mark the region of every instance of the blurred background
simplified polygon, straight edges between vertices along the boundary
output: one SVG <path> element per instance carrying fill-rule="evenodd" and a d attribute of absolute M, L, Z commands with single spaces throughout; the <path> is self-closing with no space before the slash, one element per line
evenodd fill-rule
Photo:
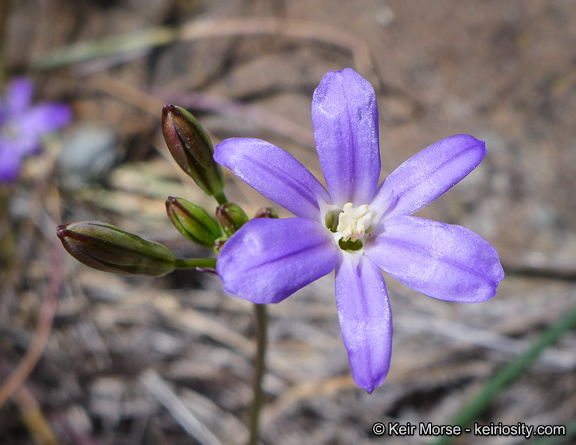
<path fill-rule="evenodd" d="M 373 84 L 378 97 L 383 178 L 413 154 L 442 138 L 465 132 L 487 141 L 488 157 L 465 180 L 418 214 L 423 217 L 464 225 L 482 235 L 497 247 L 507 274 L 493 301 L 469 305 L 436 301 L 415 292 L 387 277 L 395 330 L 391 371 L 384 385 L 368 395 L 354 385 L 339 332 L 332 276 L 325 277 L 270 310 L 269 368 L 265 380 L 267 403 L 262 416 L 262 439 L 265 444 L 361 444 L 386 440 L 389 444 L 428 444 L 432 438 L 381 438 L 371 434 L 373 422 L 448 423 L 497 371 L 515 359 L 547 328 L 576 306 L 576 174 L 576 4 L 569 0 L 450 1 L 386 0 L 347 1 L 257 0 L 0 0 L 1 81 L 25 74 L 35 82 L 34 101 L 65 102 L 73 108 L 74 120 L 62 131 L 49 137 L 41 153 L 25 159 L 18 180 L 0 186 L 0 395 L 15 372 L 27 379 L 0 408 L 0 444 L 199 444 L 187 433 L 166 399 L 179 402 L 223 444 L 245 444 L 251 391 L 254 328 L 250 304 L 225 293 L 217 277 L 193 271 L 176 272 L 160 279 L 115 276 L 91 270 L 64 254 L 54 232 L 59 223 L 84 219 L 104 221 L 166 245 L 182 256 L 204 256 L 212 253 L 183 240 L 164 214 L 167 195 L 184 197 L 208 208 L 216 206 L 171 161 L 160 131 L 161 108 L 167 102 L 188 108 L 211 134 L 214 142 L 232 136 L 260 137 L 286 149 L 322 178 L 313 142 L 310 112 L 312 94 L 326 70 L 352 67 Z M 479 422 L 567 425 L 576 417 L 576 332 L 570 330 L 494 400 Z M 257 209 L 270 203 L 227 173 L 227 196 L 253 216 Z M 524 444 L 524 438 L 461 436 L 455 444 Z M 555 443 L 575 443 L 568 437 Z"/>

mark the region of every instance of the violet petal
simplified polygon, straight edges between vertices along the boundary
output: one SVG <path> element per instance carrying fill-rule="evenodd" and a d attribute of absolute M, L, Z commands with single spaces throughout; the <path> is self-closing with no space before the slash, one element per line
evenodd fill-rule
<path fill-rule="evenodd" d="M 214 159 L 220 164 L 230 169 L 241 179 L 266 197 L 298 216 L 319 220 L 320 214 L 318 199 L 329 202 L 329 196 L 327 192 L 317 179 L 298 161 L 292 156 L 277 146 L 258 139 L 244 138 L 231 138 L 223 141 L 215 147 Z"/>
<path fill-rule="evenodd" d="M 336 268 L 336 298 L 340 327 L 344 344 L 347 350 L 353 377 L 356 384 L 370 393 L 383 382 L 389 370 L 392 344 L 392 321 L 390 305 L 384 280 L 378 267 L 363 254 L 357 262 L 349 254 L 343 256 Z"/>
<path fill-rule="evenodd" d="M 278 303 L 296 291 L 332 271 L 337 263 L 340 252 L 329 232 L 320 224 L 312 220 L 304 218 L 289 218 L 287 219 L 253 219 L 240 228 L 225 244 L 218 257 L 216 270 L 222 281 L 225 290 L 229 293 L 257 304 Z"/>
<path fill-rule="evenodd" d="M 486 154 L 485 143 L 469 135 L 460 134 L 439 141 L 424 149 L 406 161 L 387 177 L 380 187 L 372 204 L 373 208 L 384 207 L 388 204 L 384 203 L 392 193 L 394 203 L 385 214 L 385 218 L 391 218 L 395 216 L 410 215 L 433 201 L 465 177 L 479 164 Z"/>
<path fill-rule="evenodd" d="M 0 140 L 0 183 L 5 182 L 12 182 L 17 178 L 20 168 L 22 157 L 14 144 Z"/>
<path fill-rule="evenodd" d="M 57 130 L 67 125 L 72 120 L 72 112 L 70 107 L 64 104 L 54 103 L 44 103 L 33 107 L 24 114 L 18 121 L 19 126 L 22 132 L 38 137 L 45 133 Z"/>
<path fill-rule="evenodd" d="M 380 162 L 377 101 L 372 85 L 350 68 L 340 71 L 332 71 L 327 73 L 314 93 L 312 105 L 312 119 L 316 145 L 323 172 L 333 204 L 342 205 L 350 201 L 356 206 L 366 204 L 371 200 L 376 189 L 380 172 Z"/>
<path fill-rule="evenodd" d="M 383 221 L 373 233 L 373 238 L 366 245 L 366 255 L 383 270 L 406 285 L 426 295 L 442 300 L 464 302 L 480 302 L 490 299 L 496 294 L 497 286 L 504 276 L 497 251 L 490 243 L 475 233 L 463 227 L 410 216 L 400 216 Z"/>
<path fill-rule="evenodd" d="M 7 112 L 13 115 L 17 115 L 23 113 L 29 107 L 32 102 L 33 91 L 34 89 L 33 84 L 29 79 L 22 77 L 13 79 L 7 86 L 6 91 L 6 104 Z"/>

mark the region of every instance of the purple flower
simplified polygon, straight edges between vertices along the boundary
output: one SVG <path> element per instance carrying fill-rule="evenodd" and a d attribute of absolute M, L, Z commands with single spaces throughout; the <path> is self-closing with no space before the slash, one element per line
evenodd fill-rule
<path fill-rule="evenodd" d="M 226 242 L 217 260 L 217 271 L 227 292 L 258 304 L 279 302 L 294 292 L 335 269 L 336 297 L 340 327 L 355 382 L 369 393 L 383 382 L 389 369 L 392 343 L 391 312 L 386 287 L 380 269 L 417 291 L 437 299 L 461 302 L 482 302 L 494 296 L 504 273 L 495 248 L 480 236 L 463 227 L 410 216 L 444 193 L 474 169 L 486 155 L 485 143 L 467 135 L 457 135 L 442 140 L 426 148 L 402 164 L 379 186 L 380 163 L 377 104 L 374 90 L 368 82 L 351 69 L 327 73 L 313 95 L 312 118 L 316 145 L 328 191 L 318 181 L 300 162 L 283 150 L 262 140 L 239 138 L 225 140 L 215 148 L 214 159 L 268 198 L 295 214 L 295 219 L 255 219 L 248 222 Z"/>
<path fill-rule="evenodd" d="M 10 182 L 17 178 L 23 157 L 38 152 L 40 148 L 41 137 L 46 133 L 62 128 L 71 120 L 72 115 L 71 110 L 67 105 L 55 103 L 42 103 L 32 106 L 33 85 L 30 80 L 23 78 L 16 78 L 7 85 L 6 92 L 4 100 L 0 99 L 0 182 Z"/>

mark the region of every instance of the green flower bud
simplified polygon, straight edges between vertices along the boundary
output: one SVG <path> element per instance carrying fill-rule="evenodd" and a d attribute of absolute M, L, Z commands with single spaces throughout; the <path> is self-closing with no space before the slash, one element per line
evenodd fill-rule
<path fill-rule="evenodd" d="M 276 211 L 271 208 L 265 207 L 264 208 L 260 208 L 257 212 L 255 216 L 255 218 L 269 218 L 278 219 L 279 217 Z"/>
<path fill-rule="evenodd" d="M 201 207 L 187 200 L 180 198 L 169 197 L 166 201 L 166 207 L 168 216 L 173 224 L 180 233 L 194 243 L 208 247 L 212 247 L 215 241 L 221 234 L 218 224 L 215 219 L 211 216 Z"/>
<path fill-rule="evenodd" d="M 214 149 L 213 145 L 205 131 L 195 118 L 187 111 L 180 107 L 172 105 L 164 105 L 162 113 L 162 131 L 168 147 L 173 157 L 184 172 L 188 174 L 207 195 L 217 196 L 222 193 L 224 186 L 224 177 L 221 167 L 213 160 Z"/>
<path fill-rule="evenodd" d="M 221 206 L 217 207 L 216 214 L 216 219 L 225 235 L 230 236 L 236 232 L 240 227 L 246 223 L 249 219 L 248 217 L 241 207 L 233 203 L 228 203 Z"/>
<path fill-rule="evenodd" d="M 161 276 L 173 271 L 175 266 L 175 258 L 172 252 L 161 244 L 147 240 L 108 224 L 95 221 L 80 221 L 58 226 L 57 234 L 68 253 L 84 264 L 97 270 L 119 274 L 136 275 Z"/>

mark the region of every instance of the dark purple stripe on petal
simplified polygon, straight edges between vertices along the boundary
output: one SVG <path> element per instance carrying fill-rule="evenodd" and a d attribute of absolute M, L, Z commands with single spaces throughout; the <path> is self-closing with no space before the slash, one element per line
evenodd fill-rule
<path fill-rule="evenodd" d="M 288 219 L 255 219 L 248 222 L 226 242 L 218 258 L 216 270 L 222 281 L 226 291 L 239 297 L 258 304 L 277 303 L 301 288 L 332 271 L 338 260 L 340 252 L 329 231 L 320 224 L 312 220 L 304 218 L 290 218 Z"/>
<path fill-rule="evenodd" d="M 342 71 L 333 71 L 326 73 L 314 94 L 312 105 L 312 117 L 315 141 L 323 172 L 333 203 L 341 206 L 350 201 L 356 206 L 367 204 L 372 198 L 376 189 L 380 172 L 380 162 L 377 100 L 371 84 L 349 68 Z"/>
<path fill-rule="evenodd" d="M 317 179 L 298 161 L 292 156 L 283 150 L 267 142 L 258 139 L 240 138 L 232 138 L 224 141 L 215 147 L 214 159 L 220 164 L 230 169 L 242 180 L 271 200 L 298 216 L 319 220 L 320 215 L 318 199 L 329 202 L 329 195 Z"/>
<path fill-rule="evenodd" d="M 373 234 L 373 238 L 366 244 L 366 255 L 384 271 L 410 287 L 424 294 L 441 300 L 465 302 L 481 302 L 493 297 L 504 274 L 497 252 L 493 246 L 480 236 L 463 227 L 415 217 L 403 216 L 385 220 Z"/>
<path fill-rule="evenodd" d="M 393 206 L 386 211 L 385 218 L 391 218 L 395 216 L 411 215 L 431 202 L 444 193 L 471 172 L 482 160 L 486 154 L 485 143 L 469 135 L 460 134 L 444 139 L 424 149 L 406 161 L 387 177 L 381 186 L 372 204 L 375 208 L 384 207 L 383 203 L 392 194 Z"/>
<path fill-rule="evenodd" d="M 344 344 L 347 350 L 354 380 L 357 385 L 370 393 L 378 386 L 382 384 L 389 370 L 392 345 L 392 319 L 388 296 L 384 280 L 378 267 L 369 259 L 365 256 L 360 254 L 359 261 L 354 261 L 351 254 L 344 254 L 336 269 L 336 297 L 340 326 Z"/>

